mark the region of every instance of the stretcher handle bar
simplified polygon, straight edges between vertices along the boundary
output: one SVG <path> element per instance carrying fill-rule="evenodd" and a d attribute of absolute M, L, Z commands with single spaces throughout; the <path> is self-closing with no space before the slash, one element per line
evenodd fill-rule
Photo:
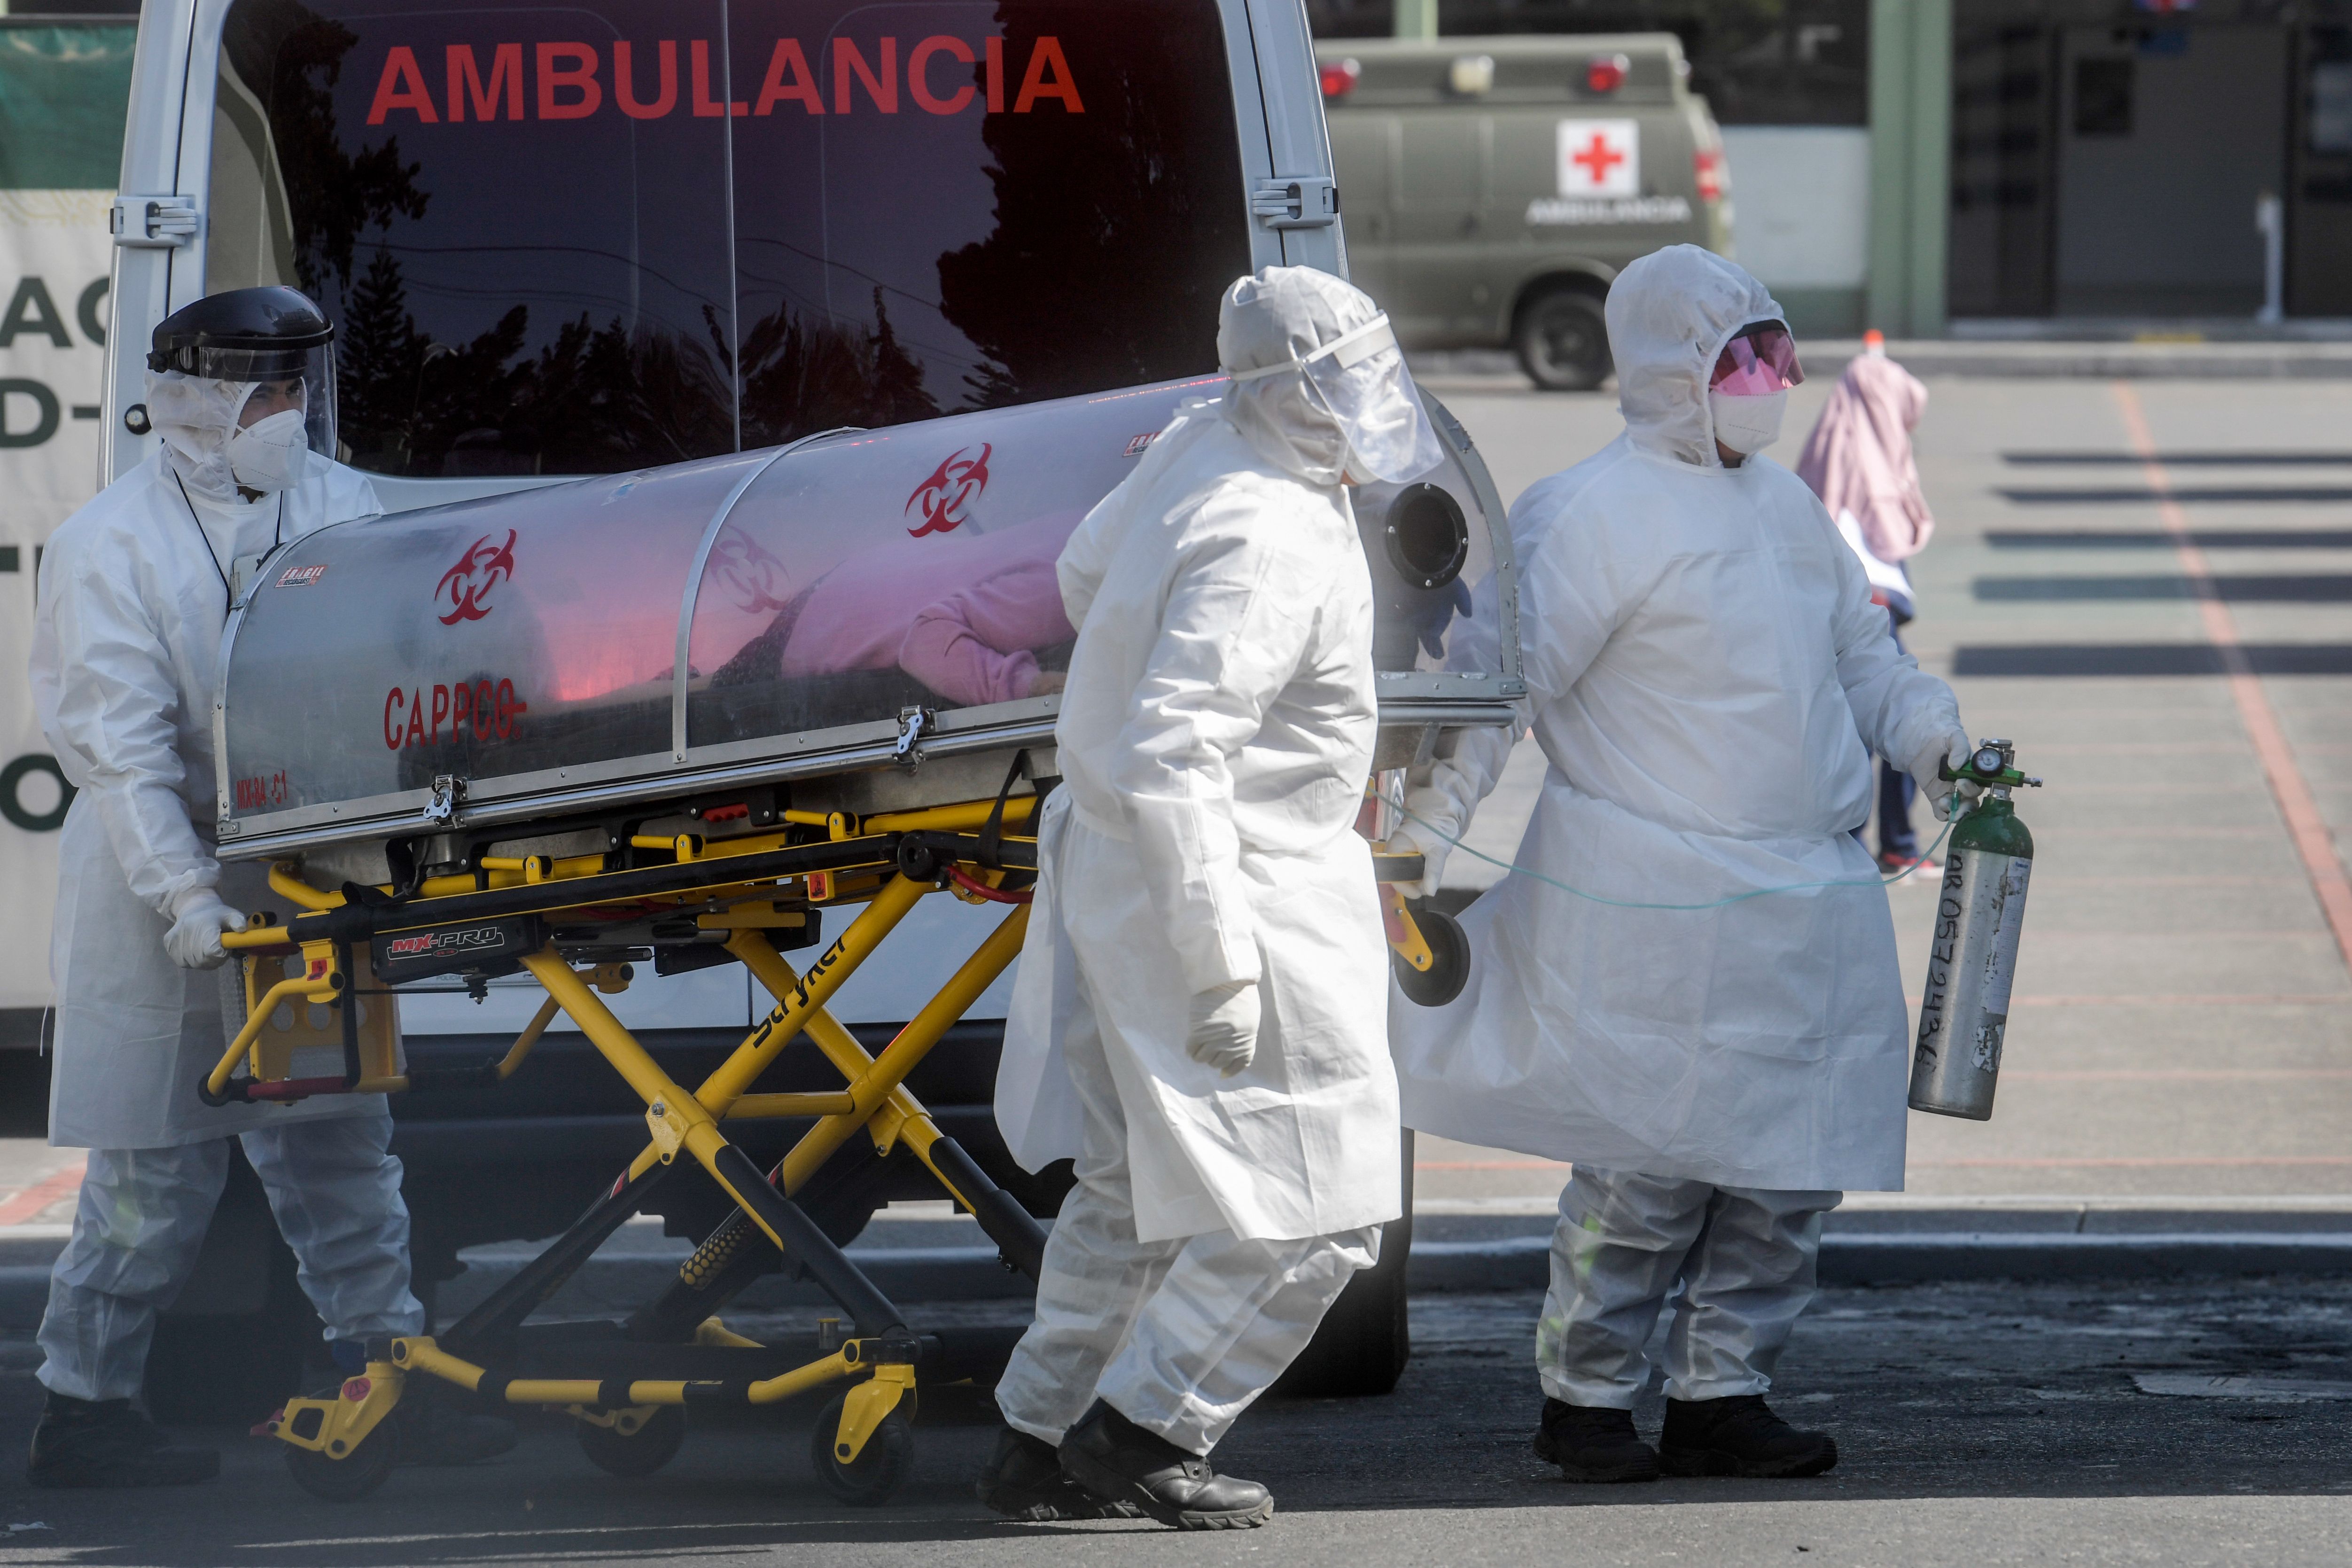
<path fill-rule="evenodd" d="M 311 886 L 297 876 L 292 862 L 273 862 L 268 870 L 268 884 L 272 891 L 288 901 L 308 910 L 316 911 L 337 908 L 342 901 L 341 895 L 328 893 Z"/>
<path fill-rule="evenodd" d="M 849 1088 L 857 1109 L 822 1119 L 789 1152 L 780 1167 L 780 1184 L 786 1192 L 797 1191 L 847 1139 L 863 1126 L 934 1046 L 1020 952 L 1030 912 L 1026 906 L 1013 909 L 983 942 Z"/>
<path fill-rule="evenodd" d="M 206 1105 L 217 1108 L 229 1104 L 240 1098 L 229 1091 L 229 1080 L 238 1062 L 247 1055 L 269 1016 L 283 1003 L 299 996 L 307 1002 L 325 1000 L 334 995 L 341 977 L 331 974 L 317 981 L 301 975 L 282 980 L 270 988 L 250 1012 L 245 1024 L 212 1072 L 200 1085 L 200 1097 Z"/>
<path fill-rule="evenodd" d="M 560 1008 L 552 998 L 548 998 L 500 1061 L 472 1068 L 451 1069 L 417 1069 L 404 1075 L 362 1078 L 352 1083 L 342 1078 L 315 1078 L 261 1082 L 250 1080 L 230 1087 L 229 1100 L 289 1103 L 328 1093 L 400 1093 L 415 1089 L 488 1087 L 508 1079 L 529 1055 Z"/>
<path fill-rule="evenodd" d="M 297 944 L 287 927 L 250 916 L 247 928 L 241 931 L 223 931 L 221 939 L 225 949 L 232 954 L 242 951 L 290 947 Z"/>
<path fill-rule="evenodd" d="M 896 865 L 899 835 L 883 835 L 842 841 L 793 847 L 733 857 L 709 856 L 696 861 L 460 894 L 380 908 L 344 904 L 298 918 L 287 928 L 295 942 L 310 942 L 344 936 L 352 940 L 389 931 L 532 913 L 543 913 L 799 877 L 812 871 Z M 1034 843 L 1008 840 L 1004 859 L 1014 869 L 1034 869 Z"/>
<path fill-rule="evenodd" d="M 778 1403 L 803 1391 L 872 1370 L 864 1342 L 854 1340 L 826 1357 L 772 1378 L 745 1383 L 717 1380 L 515 1379 L 440 1350 L 432 1339 L 394 1340 L 392 1352 L 395 1365 L 439 1378 L 490 1402 L 514 1405 L 582 1405 L 610 1409 L 635 1405 Z"/>
<path fill-rule="evenodd" d="M 404 1076 L 359 1079 L 356 1082 L 349 1082 L 341 1076 L 267 1081 L 245 1080 L 233 1084 L 234 1098 L 247 1102 L 291 1102 L 322 1095 L 350 1093 L 359 1094 L 403 1092 L 410 1087 L 410 1079 Z"/>
<path fill-rule="evenodd" d="M 989 800 L 914 811 L 867 816 L 861 824 L 868 834 L 924 830 L 950 833 L 983 827 L 996 810 L 996 801 Z M 1035 806 L 1035 795 L 1008 797 L 1004 803 L 1003 819 L 1006 824 L 1027 819 Z"/>
<path fill-rule="evenodd" d="M 805 1214 L 770 1184 L 741 1150 L 727 1142 L 706 1108 L 667 1075 L 551 946 L 522 961 L 647 1106 L 677 1130 L 677 1146 L 695 1157 L 736 1205 L 752 1217 L 781 1252 L 800 1264 L 850 1314 L 863 1333 L 882 1334 L 904 1331 L 904 1318 Z"/>

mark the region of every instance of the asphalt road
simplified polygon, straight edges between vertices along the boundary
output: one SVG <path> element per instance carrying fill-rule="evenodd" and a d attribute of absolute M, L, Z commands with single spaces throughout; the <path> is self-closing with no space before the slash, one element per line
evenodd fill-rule
<path fill-rule="evenodd" d="M 16 1473 L 0 1474 L 0 1563 L 246 1568 L 249 1565 L 614 1563 L 875 1564 L 1266 1562 L 1305 1565 L 1382 1563 L 1940 1564 L 2341 1564 L 2352 1518 L 2352 1283 L 2223 1288 L 1971 1285 L 1829 1291 L 1801 1328 L 1783 1366 L 1780 1407 L 1838 1436 L 1844 1459 L 1827 1478 L 1800 1482 L 1665 1481 L 1641 1487 L 1571 1487 L 1530 1456 L 1534 1295 L 1432 1297 L 1415 1303 L 1416 1357 L 1395 1394 L 1369 1401 L 1267 1401 L 1247 1416 L 1218 1455 L 1223 1466 L 1271 1486 L 1279 1512 L 1264 1531 L 1183 1538 L 1142 1522 L 1036 1528 L 992 1520 L 968 1489 L 994 1431 L 986 1397 L 967 1387 L 924 1396 L 915 1473 L 893 1508 L 871 1513 L 834 1504 L 810 1478 L 804 1412 L 764 1429 L 698 1430 L 669 1470 L 647 1480 L 618 1481 L 590 1468 L 562 1429 L 534 1428 L 519 1453 L 470 1470 L 402 1470 L 363 1503 L 330 1506 L 294 1489 L 270 1441 L 219 1431 L 228 1464 L 220 1482 L 159 1494 L 30 1492 Z M 0 1448 L 20 1452 L 37 1403 L 27 1344 L 0 1348 Z M 807 1323 L 772 1320 L 737 1324 L 780 1337 Z M 2144 1392 L 2146 1387 L 2204 1390 L 2217 1378 L 2234 1397 Z M 1002 1321 L 1003 1308 L 965 1307 L 956 1319 Z M 1655 1395 L 1637 1418 L 1654 1431 Z"/>

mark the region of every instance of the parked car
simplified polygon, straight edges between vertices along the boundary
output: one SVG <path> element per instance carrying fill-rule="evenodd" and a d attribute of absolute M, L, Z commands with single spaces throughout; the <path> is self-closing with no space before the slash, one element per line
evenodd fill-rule
<path fill-rule="evenodd" d="M 1538 387 L 1569 391 L 1599 385 L 1611 370 L 1601 303 L 1614 274 L 1634 258 L 1671 243 L 1695 243 L 1730 256 L 1733 210 L 1721 135 L 1704 99 L 1690 90 L 1679 39 L 1664 33 L 1328 41 L 1315 50 L 1346 219 L 1350 277 L 1387 308 L 1402 342 L 1412 350 L 1510 348 Z"/>

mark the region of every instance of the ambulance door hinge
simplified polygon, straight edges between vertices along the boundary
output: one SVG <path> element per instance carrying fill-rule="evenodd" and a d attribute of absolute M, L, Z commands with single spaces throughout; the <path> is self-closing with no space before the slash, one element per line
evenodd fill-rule
<path fill-rule="evenodd" d="M 936 726 L 936 714 L 928 707 L 908 707 L 901 710 L 898 718 L 899 731 L 893 746 L 891 760 L 896 764 L 909 767 L 918 766 L 924 758 L 920 743 L 924 737 L 933 732 Z"/>
<path fill-rule="evenodd" d="M 457 805 L 463 801 L 466 789 L 466 781 L 454 775 L 438 773 L 433 780 L 430 797 L 422 813 L 423 821 L 428 826 L 445 827 L 452 825 Z"/>
<path fill-rule="evenodd" d="M 109 223 L 115 246 L 134 248 L 173 248 L 192 244 L 199 234 L 200 217 L 195 197 L 177 195 L 121 195 L 110 208 Z"/>
<path fill-rule="evenodd" d="M 1339 219 L 1339 194 L 1333 179 L 1320 175 L 1278 176 L 1259 181 L 1252 193 L 1251 212 L 1263 224 L 1275 231 L 1329 226 Z"/>

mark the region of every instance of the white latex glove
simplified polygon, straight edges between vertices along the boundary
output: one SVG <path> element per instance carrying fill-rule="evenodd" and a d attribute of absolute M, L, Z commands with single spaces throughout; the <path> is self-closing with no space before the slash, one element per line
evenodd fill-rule
<path fill-rule="evenodd" d="M 1948 763 L 1955 772 L 1966 764 L 1976 750 L 1965 730 L 1956 730 L 1927 745 L 1910 763 L 1906 768 L 1924 797 L 1928 801 L 1938 821 L 1951 821 L 1955 794 L 1958 794 L 1963 803 L 1973 801 L 1983 790 L 1972 781 L 1959 782 L 1942 780 L 1938 775 L 1939 764 Z"/>
<path fill-rule="evenodd" d="M 166 952 L 175 963 L 184 968 L 209 970 L 223 964 L 228 957 L 222 940 L 223 932 L 245 930 L 246 919 L 209 889 L 197 891 L 189 899 L 163 939 Z"/>
<path fill-rule="evenodd" d="M 1420 854 L 1423 860 L 1423 873 L 1417 881 L 1394 883 L 1409 899 L 1424 899 L 1433 896 L 1438 889 L 1447 857 L 1454 847 L 1445 837 L 1416 822 L 1407 819 L 1387 838 L 1383 851 L 1391 855 Z"/>
<path fill-rule="evenodd" d="M 1261 1016 L 1261 1000 L 1257 984 L 1252 981 L 1211 987 L 1192 994 L 1190 1004 L 1186 1050 L 1193 1059 L 1215 1068 L 1223 1078 L 1231 1078 L 1248 1068 L 1254 1058 Z"/>

